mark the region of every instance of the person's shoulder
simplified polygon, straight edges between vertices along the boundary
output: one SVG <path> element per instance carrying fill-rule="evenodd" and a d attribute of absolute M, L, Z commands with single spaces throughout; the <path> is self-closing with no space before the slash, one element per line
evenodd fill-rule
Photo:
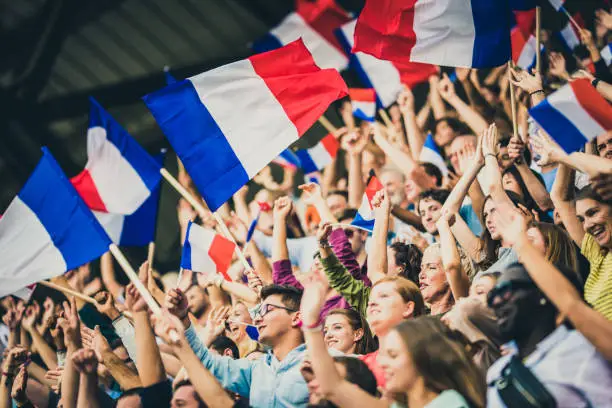
<path fill-rule="evenodd" d="M 469 404 L 462 395 L 458 392 L 454 390 L 445 390 L 436 397 L 431 403 L 427 404 L 425 408 L 469 408 Z"/>
<path fill-rule="evenodd" d="M 588 233 L 585 233 L 581 245 L 581 251 L 584 256 L 590 261 L 597 258 L 597 257 L 601 256 L 601 252 L 599 244 L 597 243 L 592 235 Z"/>
<path fill-rule="evenodd" d="M 490 366 L 486 374 L 486 380 L 488 385 L 492 383 L 501 376 L 502 371 L 509 362 L 511 358 L 511 355 L 503 355 Z"/>

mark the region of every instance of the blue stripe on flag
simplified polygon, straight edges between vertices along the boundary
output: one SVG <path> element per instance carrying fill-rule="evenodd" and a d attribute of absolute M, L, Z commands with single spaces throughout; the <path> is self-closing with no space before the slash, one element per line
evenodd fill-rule
<path fill-rule="evenodd" d="M 366 220 L 359 214 L 361 213 L 357 213 L 354 219 L 351 223 L 351 225 L 355 226 L 360 227 L 369 231 L 372 232 L 374 227 L 375 221 L 374 219 L 370 220 Z"/>
<path fill-rule="evenodd" d="M 125 217 L 119 245 L 124 246 L 143 246 L 155 241 L 156 223 L 160 196 L 161 184 L 158 184 L 151 193 L 148 199 L 132 214 Z M 165 159 L 165 148 L 164 151 L 154 157 L 157 163 L 162 167 Z"/>
<path fill-rule="evenodd" d="M 505 64 L 511 57 L 510 24 L 511 12 L 507 1 L 475 0 L 471 0 L 471 5 L 475 31 L 474 47 L 473 54 L 472 67 L 477 68 L 491 67 Z"/>
<path fill-rule="evenodd" d="M 192 270 L 191 255 L 191 247 L 189 242 L 189 238 L 192 222 L 190 221 L 188 225 L 183 246 L 181 261 L 180 266 L 182 269 Z"/>
<path fill-rule="evenodd" d="M 67 266 L 67 270 L 73 269 L 90 261 L 107 252 L 111 241 L 102 227 L 94 217 L 91 211 L 82 200 L 49 151 L 43 147 L 43 156 L 36 168 L 18 195 L 21 200 L 35 213 L 41 223 L 48 232 L 53 243 L 61 253 Z"/>
<path fill-rule="evenodd" d="M 556 109 L 546 99 L 528 111 L 529 113 L 538 124 L 542 128 L 568 153 L 578 151 L 588 141 L 574 124 L 570 121 L 560 112 Z"/>
<path fill-rule="evenodd" d="M 90 97 L 90 109 L 89 128 L 96 127 L 103 127 L 106 131 L 108 140 L 115 145 L 121 154 L 130 164 L 136 171 L 146 186 L 151 192 L 161 180 L 161 176 L 160 171 L 161 167 L 143 147 L 139 145 L 120 124 L 94 99 Z"/>
<path fill-rule="evenodd" d="M 368 115 L 359 108 L 357 108 L 353 113 L 354 116 L 362 120 L 364 120 L 370 122 L 374 122 L 375 118 L 375 117 L 368 116 Z"/>
<path fill-rule="evenodd" d="M 184 165 L 211 210 L 215 211 L 222 205 L 241 187 L 250 180 L 247 174 L 223 133 L 207 109 L 202 103 L 192 83 L 188 80 L 183 80 L 151 94 L 146 95 L 143 99 Z"/>
<path fill-rule="evenodd" d="M 253 43 L 251 48 L 257 53 L 261 53 L 273 50 L 282 47 L 283 45 L 273 34 L 269 33 L 263 37 Z"/>
<path fill-rule="evenodd" d="M 306 149 L 302 150 L 299 150 L 295 152 L 296 155 L 299 159 L 304 173 L 306 174 L 319 171 L 316 165 L 312 158 Z"/>
<path fill-rule="evenodd" d="M 256 228 L 261 212 L 262 211 L 259 211 L 256 217 L 251 223 L 248 229 L 246 239 L 246 243 L 249 243 L 251 240 Z"/>
<path fill-rule="evenodd" d="M 177 82 L 177 79 L 168 71 L 170 70 L 165 70 L 164 73 L 165 80 L 167 85 L 169 85 Z"/>

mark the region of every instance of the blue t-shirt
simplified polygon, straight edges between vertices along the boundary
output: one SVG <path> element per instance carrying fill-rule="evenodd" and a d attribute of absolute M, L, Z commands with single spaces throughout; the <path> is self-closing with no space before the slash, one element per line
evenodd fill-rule
<path fill-rule="evenodd" d="M 465 204 L 460 207 L 459 213 L 470 229 L 478 238 L 482 233 L 483 229 L 478 216 L 475 212 L 471 204 Z"/>

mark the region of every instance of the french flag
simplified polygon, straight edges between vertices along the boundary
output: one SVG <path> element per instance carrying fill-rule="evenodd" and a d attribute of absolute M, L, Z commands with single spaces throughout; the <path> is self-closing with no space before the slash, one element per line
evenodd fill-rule
<path fill-rule="evenodd" d="M 559 38 L 565 45 L 570 52 L 574 50 L 577 46 L 581 44 L 580 38 L 580 34 L 575 26 L 569 21 L 568 21 L 564 28 L 558 32 Z M 580 13 L 576 13 L 573 17 L 576 22 L 580 27 L 584 27 L 584 21 Z"/>
<path fill-rule="evenodd" d="M 600 52 L 601 58 L 605 61 L 606 65 L 610 66 L 612 63 L 612 43 L 610 43 L 604 47 Z"/>
<path fill-rule="evenodd" d="M 114 243 L 121 246 L 144 246 L 155 241 L 155 237 L 159 202 L 160 196 L 161 184 L 158 184 L 153 190 L 148 199 L 132 215 L 126 215 L 93 211 L 94 214 Z M 159 166 L 163 166 L 166 150 L 163 148 L 162 152 L 154 157 Z"/>
<path fill-rule="evenodd" d="M 437 146 L 431 133 L 430 132 L 427 136 L 419 157 L 419 161 L 424 162 L 428 162 L 433 164 L 438 167 L 444 176 L 448 176 L 448 168 Z"/>
<path fill-rule="evenodd" d="M 332 69 L 322 70 L 316 65 L 310 53 L 302 41 L 298 40 L 284 47 L 229 64 L 178 82 L 144 97 L 145 102 L 181 160 L 211 210 L 215 211 L 239 189 L 310 128 L 323 114 L 332 102 L 347 95 L 348 89 L 338 71 Z"/>
<path fill-rule="evenodd" d="M 523 69 L 528 69 L 535 66 L 537 53 L 537 41 L 535 36 L 531 34 L 527 38 L 518 26 L 512 29 L 511 37 L 512 47 L 512 61 L 518 66 Z M 541 45 L 539 50 L 543 51 L 543 46 Z"/>
<path fill-rule="evenodd" d="M 180 268 L 202 273 L 211 273 L 216 272 L 222 274 L 226 281 L 232 281 L 227 272 L 231 264 L 232 259 L 236 244 L 211 230 L 202 227 L 189 221 L 183 248 Z"/>
<path fill-rule="evenodd" d="M 420 83 L 427 81 L 430 76 L 438 73 L 438 66 L 413 62 L 405 60 L 392 62 L 379 59 L 371 55 L 361 52 L 353 52 L 355 28 L 357 21 L 353 20 L 339 28 L 336 33 L 347 54 L 350 58 L 350 67 L 357 74 L 363 85 L 376 91 L 377 101 L 377 107 L 388 107 L 395 102 L 398 96 L 403 89 L 403 84 L 412 87 Z"/>
<path fill-rule="evenodd" d="M 372 204 L 372 200 L 377 192 L 384 188 L 384 187 L 375 175 L 373 171 L 371 171 L 365 190 L 361 205 L 354 219 L 351 223 L 351 225 L 371 232 L 373 230 L 375 221 L 374 208 Z"/>
<path fill-rule="evenodd" d="M 87 147 L 88 161 L 84 170 L 71 180 L 73 185 L 90 209 L 100 212 L 127 215 L 134 213 L 149 198 L 161 179 L 160 166 L 94 99 L 90 97 L 90 111 L 89 126 L 87 134 Z"/>
<path fill-rule="evenodd" d="M 333 68 L 340 71 L 346 69 L 348 65 L 348 60 L 334 34 L 335 30 L 351 19 L 347 12 L 337 5 L 334 0 L 296 0 L 296 11 L 288 15 L 282 22 L 263 38 L 253 44 L 252 48 L 259 53 L 279 48 L 301 38 L 311 53 L 317 65 L 322 68 Z"/>
<path fill-rule="evenodd" d="M 272 162 L 284 168 L 288 169 L 295 170 L 300 167 L 300 161 L 296 154 L 289 148 L 287 148 L 278 155 Z"/>
<path fill-rule="evenodd" d="M 330 133 L 323 138 L 318 144 L 311 148 L 296 151 L 296 154 L 300 160 L 301 166 L 305 174 L 308 174 L 319 171 L 323 169 L 332 162 L 333 159 L 335 158 L 340 147 L 338 140 Z"/>
<path fill-rule="evenodd" d="M 111 243 L 109 238 L 71 184 L 51 154 L 43 147 L 43 156 L 22 189 L 10 204 L 0 223 L 0 297 L 16 292 L 36 282 L 57 276 L 99 257 L 108 250 Z"/>
<path fill-rule="evenodd" d="M 483 68 L 498 66 L 506 63 L 511 56 L 510 37 L 510 10 L 509 3 L 505 1 L 477 0 L 367 0 L 358 20 L 355 30 L 355 43 L 353 51 L 360 51 L 384 60 L 401 62 L 407 59 L 411 61 L 446 66 Z"/>
<path fill-rule="evenodd" d="M 353 88 L 349 88 L 349 95 L 352 105 L 353 115 L 358 118 L 370 122 L 374 122 L 376 114 L 376 93 L 374 89 L 370 88 L 365 89 Z"/>
<path fill-rule="evenodd" d="M 607 102 L 594 88 L 588 80 L 583 78 L 572 81 L 555 92 L 529 111 L 530 114 L 538 124 L 542 128 L 568 153 L 579 150 L 586 143 L 612 128 L 612 108 Z"/>

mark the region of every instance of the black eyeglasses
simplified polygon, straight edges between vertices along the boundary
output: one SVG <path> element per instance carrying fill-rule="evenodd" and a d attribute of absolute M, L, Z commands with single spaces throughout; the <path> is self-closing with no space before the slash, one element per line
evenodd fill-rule
<path fill-rule="evenodd" d="M 281 309 L 285 310 L 290 313 L 298 311 L 293 309 L 282 306 L 270 304 L 262 304 L 258 309 L 254 311 L 253 316 L 254 317 L 259 316 L 262 318 L 266 315 L 273 310 L 277 309 Z"/>
<path fill-rule="evenodd" d="M 503 281 L 495 286 L 487 295 L 487 305 L 492 308 L 494 303 L 497 298 L 501 298 L 504 303 L 509 300 L 514 292 L 519 289 L 534 289 L 534 285 L 530 283 L 526 282 L 514 281 Z"/>

